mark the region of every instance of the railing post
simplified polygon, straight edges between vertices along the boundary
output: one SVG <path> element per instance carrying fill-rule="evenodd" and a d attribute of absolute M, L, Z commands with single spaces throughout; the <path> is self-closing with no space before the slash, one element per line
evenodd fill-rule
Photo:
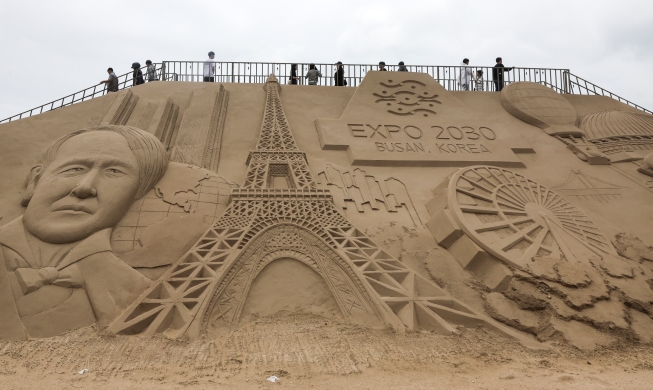
<path fill-rule="evenodd" d="M 161 81 L 166 81 L 166 76 L 165 78 L 166 70 L 166 62 L 164 61 L 162 61 L 161 72 Z"/>
<path fill-rule="evenodd" d="M 231 70 L 232 76 L 232 81 L 230 82 L 234 83 L 235 77 L 235 70 L 234 72 L 235 67 L 235 63 L 232 62 Z"/>

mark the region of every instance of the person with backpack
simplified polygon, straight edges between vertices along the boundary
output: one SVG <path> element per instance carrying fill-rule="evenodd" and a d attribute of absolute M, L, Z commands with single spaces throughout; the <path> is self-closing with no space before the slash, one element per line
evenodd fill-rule
<path fill-rule="evenodd" d="M 343 65 L 341 61 L 336 62 L 336 71 L 334 74 L 334 80 L 335 86 L 346 86 L 347 84 L 345 79 L 344 78 L 344 69 Z"/>
<path fill-rule="evenodd" d="M 469 85 L 473 75 L 472 69 L 469 66 L 469 59 L 465 58 L 462 62 L 459 70 L 458 79 L 458 86 L 460 86 L 462 91 L 469 91 Z"/>
<path fill-rule="evenodd" d="M 322 73 L 318 70 L 314 64 L 310 64 L 308 72 L 306 74 L 305 78 L 308 79 L 308 85 L 317 85 L 320 77 L 322 77 Z"/>
<path fill-rule="evenodd" d="M 133 80 L 133 86 L 139 85 L 145 83 L 142 72 L 140 69 L 141 68 L 140 63 L 136 62 L 134 63 L 133 63 L 131 67 L 133 70 L 133 77 L 132 82 Z"/>
<path fill-rule="evenodd" d="M 107 92 L 117 92 L 118 90 L 118 78 L 115 74 L 112 67 L 111 69 L 111 67 L 107 69 L 107 73 L 109 74 L 109 78 L 106 80 L 101 81 L 100 84 L 107 84 Z"/>
<path fill-rule="evenodd" d="M 149 82 L 156 81 L 158 80 L 156 72 L 156 65 L 152 64 L 151 60 L 147 60 L 146 62 L 147 68 L 146 72 L 147 76 L 147 81 Z"/>
<path fill-rule="evenodd" d="M 495 91 L 500 92 L 503 88 L 505 84 L 504 77 L 504 72 L 509 72 L 515 68 L 506 68 L 502 63 L 502 58 L 497 56 L 496 60 L 496 64 L 493 68 L 493 79 L 495 86 Z"/>

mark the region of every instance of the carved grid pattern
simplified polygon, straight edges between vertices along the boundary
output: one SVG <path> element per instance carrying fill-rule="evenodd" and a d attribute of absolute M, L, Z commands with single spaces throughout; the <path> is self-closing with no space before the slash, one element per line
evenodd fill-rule
<path fill-rule="evenodd" d="M 280 150 L 295 151 L 299 150 L 294 140 L 282 106 L 279 94 L 280 86 L 276 80 L 265 84 L 266 95 L 266 103 L 263 121 L 259 141 L 257 146 L 257 150 Z"/>
<path fill-rule="evenodd" d="M 173 338 L 181 337 L 197 313 L 206 296 L 223 272 L 223 266 L 236 252 L 237 245 L 247 229 L 218 229 L 211 227 L 188 252 L 179 260 L 133 304 L 112 323 L 109 329 L 113 332 L 127 334 L 140 334 L 151 335 L 157 332 L 165 332 Z"/>
<path fill-rule="evenodd" d="M 249 164 L 245 182 L 243 185 L 243 188 L 265 188 L 267 177 L 268 162 L 263 155 L 256 153 L 252 153 Z"/>
<path fill-rule="evenodd" d="M 290 257 L 302 262 L 323 276 L 343 313 L 347 317 L 351 317 L 356 310 L 363 313 L 368 312 L 360 299 L 367 301 L 367 307 L 373 307 L 372 299 L 367 292 L 364 285 L 347 279 L 346 274 L 352 274 L 351 265 L 345 261 L 330 248 L 293 225 L 282 225 L 268 231 L 251 244 L 234 262 L 221 280 L 213 297 L 204 313 L 202 320 L 203 325 L 208 325 L 208 321 L 214 322 L 217 320 L 227 324 L 237 321 L 240 317 L 251 284 L 262 269 L 273 260 L 286 257 Z M 358 295 L 354 290 L 358 290 Z"/>
<path fill-rule="evenodd" d="M 368 237 L 354 227 L 344 228 L 333 228 L 327 229 L 328 233 L 337 244 L 341 254 L 352 261 L 384 303 L 401 321 L 409 329 L 421 328 L 437 331 L 451 331 L 455 330 L 447 322 L 483 325 L 489 325 L 485 321 L 477 316 L 469 307 L 453 298 L 435 284 L 422 277 L 381 249 Z"/>

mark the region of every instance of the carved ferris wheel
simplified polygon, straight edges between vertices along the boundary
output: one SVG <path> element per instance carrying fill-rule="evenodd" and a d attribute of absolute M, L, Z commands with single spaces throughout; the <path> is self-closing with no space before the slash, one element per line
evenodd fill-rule
<path fill-rule="evenodd" d="M 474 166 L 459 170 L 451 179 L 448 188 L 448 207 L 460 228 L 476 243 L 499 259 L 514 267 L 522 268 L 535 256 L 563 257 L 569 260 L 574 259 L 574 254 L 570 247 L 570 243 L 578 243 L 600 257 L 617 254 L 610 241 L 588 216 L 554 192 L 516 172 L 496 167 L 482 166 Z"/>

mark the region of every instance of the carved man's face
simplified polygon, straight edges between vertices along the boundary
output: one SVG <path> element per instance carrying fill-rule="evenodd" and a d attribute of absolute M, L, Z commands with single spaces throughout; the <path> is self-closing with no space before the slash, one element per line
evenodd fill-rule
<path fill-rule="evenodd" d="M 137 192 L 139 181 L 139 173 L 137 160 L 124 137 L 117 133 L 108 131 L 94 131 L 72 137 L 61 145 L 54 159 L 45 169 L 39 178 L 35 178 L 40 166 L 33 167 L 29 186 L 34 185 L 33 194 L 24 215 L 24 225 L 31 234 L 45 242 L 60 244 L 79 241 L 98 231 L 113 226 L 119 222 L 126 213 L 133 201 Z"/>

